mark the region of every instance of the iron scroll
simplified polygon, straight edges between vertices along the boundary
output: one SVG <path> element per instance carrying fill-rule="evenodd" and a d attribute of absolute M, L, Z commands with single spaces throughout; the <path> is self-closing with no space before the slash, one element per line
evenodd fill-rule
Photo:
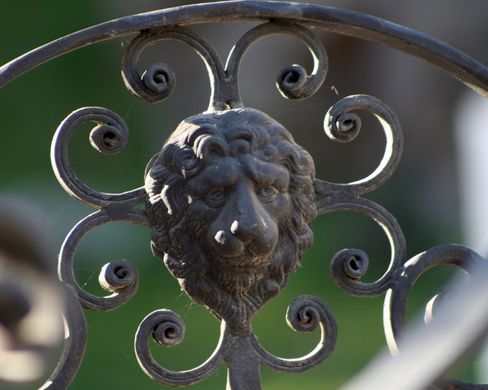
<path fill-rule="evenodd" d="M 179 315 L 167 309 L 155 310 L 142 320 L 135 336 L 135 349 L 138 362 L 145 373 L 159 383 L 170 386 L 184 386 L 204 380 L 225 363 L 228 367 L 228 389 L 261 389 L 260 368 L 262 364 L 282 372 L 302 372 L 324 363 L 333 351 L 337 337 L 337 323 L 329 307 L 316 296 L 302 295 L 290 304 L 285 320 L 294 331 L 305 332 L 321 329 L 320 341 L 309 354 L 291 360 L 274 356 L 261 345 L 252 328 L 252 318 L 268 300 L 279 294 L 298 267 L 302 255 L 314 242 L 310 225 L 316 216 L 337 211 L 352 211 L 370 218 L 382 228 L 391 246 L 390 262 L 382 277 L 373 282 L 362 282 L 370 260 L 361 249 L 343 249 L 332 259 L 330 268 L 334 281 L 349 294 L 360 296 L 386 295 L 385 328 L 390 348 L 396 351 L 396 340 L 403 327 L 406 296 L 418 276 L 428 268 L 445 262 L 464 268 L 469 262 L 485 262 L 480 256 L 463 246 L 449 245 L 437 247 L 408 260 L 404 235 L 395 217 L 382 206 L 364 196 L 383 185 L 394 173 L 403 152 L 403 136 L 401 126 L 393 110 L 377 98 L 366 95 L 352 95 L 337 101 L 324 116 L 324 130 L 329 138 L 338 142 L 352 142 L 360 131 L 362 122 L 356 112 L 364 111 L 374 116 L 381 124 L 386 140 L 384 155 L 378 167 L 363 179 L 349 183 L 334 183 L 315 177 L 314 159 L 293 138 L 290 132 L 267 114 L 245 106 L 240 95 L 238 71 L 242 59 L 255 42 L 275 34 L 293 36 L 306 46 L 314 62 L 310 71 L 296 64 L 283 68 L 276 77 L 276 86 L 286 99 L 306 99 L 317 92 L 326 79 L 329 58 L 316 30 L 323 30 L 352 36 L 388 46 L 426 60 L 488 98 L 488 68 L 456 49 L 424 34 L 375 17 L 351 11 L 311 4 L 246 0 L 190 5 L 121 18 L 79 31 L 38 48 L 0 67 L 0 87 L 37 66 L 73 50 L 106 40 L 130 36 L 130 41 L 122 56 L 122 78 L 129 92 L 149 103 L 161 102 L 174 91 L 176 74 L 166 63 L 155 63 L 140 72 L 136 64 L 145 48 L 160 40 L 176 40 L 186 44 L 199 55 L 208 71 L 211 93 L 207 111 L 185 118 L 145 169 L 145 182 L 139 187 L 115 195 L 89 188 L 76 174 L 69 161 L 68 148 L 72 136 L 85 122 L 94 124 L 89 139 L 95 150 L 109 155 L 121 152 L 128 141 L 129 130 L 120 115 L 102 107 L 83 107 L 69 114 L 59 126 L 53 138 L 51 153 L 52 164 L 57 179 L 68 194 L 96 210 L 78 223 L 68 234 L 60 250 L 58 272 L 73 298 L 86 309 L 101 311 L 112 310 L 128 302 L 137 291 L 139 281 L 136 266 L 123 258 L 106 264 L 100 272 L 100 284 L 110 295 L 100 297 L 87 292 L 75 280 L 73 265 L 78 245 L 88 232 L 106 223 L 122 221 L 143 225 L 151 229 L 151 247 L 192 300 L 208 309 L 221 323 L 220 339 L 211 356 L 199 366 L 185 371 L 170 371 L 155 360 L 148 346 L 150 338 L 163 346 L 177 345 L 184 338 L 185 324 Z M 82 311 L 75 304 L 66 323 L 77 334 L 67 347 L 57 370 L 44 388 L 67 388 L 82 361 L 87 337 L 87 329 Z M 192 24 L 255 21 L 260 23 L 241 36 L 224 62 L 210 43 L 193 31 Z M 443 384 L 452 388 L 488 388 L 445 378 Z"/>

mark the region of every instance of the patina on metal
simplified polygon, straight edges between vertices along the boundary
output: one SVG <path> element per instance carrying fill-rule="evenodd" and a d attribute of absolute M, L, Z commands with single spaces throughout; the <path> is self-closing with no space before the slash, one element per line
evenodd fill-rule
<path fill-rule="evenodd" d="M 183 42 L 200 55 L 208 71 L 211 89 L 208 111 L 184 119 L 146 169 L 144 186 L 119 194 L 108 194 L 90 188 L 77 177 L 69 162 L 68 146 L 73 134 L 83 124 L 94 123 L 89 139 L 94 149 L 109 155 L 122 151 L 128 140 L 128 129 L 122 118 L 104 107 L 85 107 L 72 112 L 58 127 L 53 140 L 51 154 L 54 171 L 63 188 L 73 197 L 97 209 L 74 227 L 65 239 L 59 255 L 59 276 L 86 309 L 101 311 L 112 310 L 126 303 L 138 290 L 137 269 L 125 258 L 109 262 L 101 270 L 99 281 L 109 295 L 100 298 L 86 291 L 76 282 L 73 269 L 74 258 L 78 245 L 87 233 L 98 226 L 116 221 L 125 221 L 146 226 L 152 231 L 152 249 L 192 299 L 205 307 L 221 321 L 221 336 L 213 354 L 199 367 L 183 371 L 171 371 L 159 364 L 151 354 L 148 343 L 151 338 L 161 345 L 174 346 L 184 338 L 185 322 L 175 313 L 164 308 L 151 313 L 142 320 L 135 336 L 136 356 L 144 372 L 159 383 L 171 386 L 184 386 L 204 380 L 225 362 L 228 366 L 228 389 L 261 389 L 260 366 L 264 364 L 277 371 L 302 372 L 321 364 L 334 350 L 338 327 L 328 306 L 317 297 L 306 295 L 298 297 L 290 304 L 286 318 L 291 328 L 298 331 L 321 329 L 321 339 L 312 352 L 300 358 L 284 359 L 272 355 L 261 346 L 252 329 L 252 318 L 265 303 L 281 291 L 299 263 L 301 255 L 312 245 L 313 237 L 309 224 L 316 216 L 338 211 L 353 211 L 372 219 L 384 230 L 391 247 L 390 263 L 383 276 L 371 283 L 361 281 L 370 263 L 367 254 L 359 249 L 344 249 L 333 257 L 330 269 L 335 282 L 348 293 L 358 296 L 386 295 L 385 322 L 388 344 L 394 353 L 398 353 L 397 339 L 404 326 L 406 297 L 418 276 L 430 267 L 444 263 L 465 267 L 468 261 L 485 262 L 469 249 L 455 245 L 440 246 L 407 261 L 405 237 L 397 221 L 385 208 L 364 196 L 380 187 L 391 177 L 399 163 L 403 148 L 403 136 L 397 116 L 387 105 L 372 96 L 354 95 L 341 99 L 328 110 L 324 120 L 325 134 L 336 142 L 352 142 L 360 132 L 362 122 L 355 111 L 364 111 L 374 116 L 381 125 L 386 139 L 385 152 L 377 168 L 367 177 L 351 183 L 333 183 L 315 177 L 313 158 L 293 138 L 288 130 L 264 113 L 244 106 L 239 92 L 238 73 L 241 60 L 255 42 L 272 34 L 286 34 L 297 38 L 308 48 L 315 64 L 310 72 L 296 64 L 285 67 L 276 77 L 276 86 L 286 99 L 304 99 L 310 97 L 322 86 L 327 74 L 328 58 L 324 47 L 315 33 L 316 29 L 343 34 L 379 43 L 424 59 L 483 95 L 488 96 L 488 68 L 456 49 L 427 35 L 369 15 L 315 4 L 259 1 L 229 1 L 179 7 L 121 18 L 82 30 L 34 50 L 0 68 L 0 86 L 41 64 L 67 52 L 102 41 L 134 34 L 123 55 L 121 76 L 130 92 L 151 104 L 169 97 L 176 85 L 175 74 L 166 63 L 151 64 L 141 75 L 137 68 L 138 59 L 145 48 L 156 42 L 169 39 Z M 67 388 L 83 358 L 87 332 L 82 312 L 74 306 L 67 324 L 75 336 L 67 345 L 60 364 L 45 388 Z M 236 43 L 224 62 L 211 44 L 191 29 L 191 24 L 254 21 L 262 23 L 246 32 Z M 453 388 L 488 388 L 445 378 L 437 386 Z"/>

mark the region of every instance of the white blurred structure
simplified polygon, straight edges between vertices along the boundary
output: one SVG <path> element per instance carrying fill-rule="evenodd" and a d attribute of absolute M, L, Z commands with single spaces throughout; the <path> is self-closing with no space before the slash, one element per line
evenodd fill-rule
<path fill-rule="evenodd" d="M 488 285 L 486 281 L 488 271 L 486 265 L 479 265 L 471 270 L 474 278 L 468 279 L 457 278 L 451 286 L 451 294 L 449 299 L 440 303 L 436 315 L 427 327 L 422 318 L 418 318 L 416 324 L 407 331 L 399 340 L 401 354 L 394 357 L 386 351 L 380 354 L 368 364 L 369 365 L 340 390 L 361 390 L 365 389 L 378 390 L 411 390 L 426 389 L 463 355 L 467 351 L 471 349 L 486 334 L 488 323 Z M 452 388 L 449 383 L 439 382 L 435 388 Z"/>
<path fill-rule="evenodd" d="M 460 185 L 461 192 L 463 232 L 468 246 L 482 255 L 488 254 L 488 230 L 486 226 L 488 219 L 488 204 L 487 200 L 488 188 L 488 100 L 470 92 L 462 98 L 455 120 L 456 142 L 458 148 Z"/>
<path fill-rule="evenodd" d="M 455 119 L 455 130 L 458 155 L 460 185 L 462 208 L 462 216 L 463 230 L 466 244 L 471 248 L 486 257 L 488 253 L 488 203 L 487 199 L 488 189 L 488 100 L 470 92 L 462 98 Z M 488 383 L 488 344 L 481 356 L 479 364 L 479 380 L 483 383 Z"/>

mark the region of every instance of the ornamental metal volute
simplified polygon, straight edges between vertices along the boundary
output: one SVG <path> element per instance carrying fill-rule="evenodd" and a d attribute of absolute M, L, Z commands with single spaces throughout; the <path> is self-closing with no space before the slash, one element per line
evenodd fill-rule
<path fill-rule="evenodd" d="M 487 261 L 466 247 L 451 244 L 434 247 L 407 261 L 406 242 L 400 225 L 388 210 L 365 196 L 383 185 L 394 174 L 403 152 L 403 136 L 400 124 L 392 109 L 375 97 L 360 94 L 344 97 L 324 111 L 324 133 L 335 142 L 352 142 L 362 129 L 358 110 L 377 118 L 386 139 L 383 157 L 375 170 L 362 179 L 349 183 L 335 183 L 315 177 L 314 160 L 281 124 L 263 112 L 245 106 L 240 95 L 238 77 L 240 62 L 255 42 L 275 33 L 297 37 L 308 49 L 314 61 L 310 71 L 297 64 L 286 66 L 276 77 L 277 89 L 287 99 L 305 99 L 316 93 L 325 81 L 329 59 L 315 30 L 320 29 L 380 43 L 428 61 L 481 94 L 488 96 L 488 68 L 456 49 L 426 35 L 368 15 L 314 4 L 244 0 L 190 5 L 121 18 L 76 32 L 21 56 L 0 68 L 0 87 L 41 64 L 67 52 L 108 39 L 134 34 L 122 56 L 122 78 L 130 93 L 152 104 L 167 98 L 176 86 L 176 73 L 165 63 L 156 63 L 139 72 L 138 61 L 145 48 L 161 40 L 178 40 L 198 53 L 208 71 L 211 92 L 207 111 L 185 118 L 148 164 L 141 187 L 113 195 L 90 188 L 78 177 L 70 163 L 68 149 L 73 135 L 85 123 L 94 124 L 88 139 L 97 151 L 110 155 L 121 152 L 127 144 L 129 130 L 122 117 L 105 107 L 85 107 L 75 110 L 61 122 L 52 140 L 51 159 L 56 177 L 68 194 L 97 210 L 74 225 L 61 246 L 57 273 L 69 290 L 70 307 L 65 316 L 70 335 L 57 368 L 42 389 L 67 389 L 83 359 L 87 338 L 87 326 L 77 301 L 86 309 L 98 311 L 114 310 L 129 301 L 137 291 L 139 279 L 136 267 L 124 258 L 103 265 L 98 279 L 107 296 L 97 296 L 85 290 L 74 277 L 74 259 L 79 244 L 88 232 L 110 222 L 123 221 L 146 226 L 151 232 L 151 247 L 188 295 L 221 321 L 220 339 L 212 355 L 201 365 L 185 371 L 170 371 L 153 358 L 148 344 L 151 339 L 164 346 L 174 346 L 184 338 L 185 326 L 181 316 L 166 308 L 149 313 L 141 322 L 135 336 L 135 353 L 140 366 L 149 377 L 164 385 L 183 386 L 202 381 L 226 363 L 228 367 L 228 388 L 234 390 L 261 389 L 260 368 L 262 364 L 281 372 L 303 372 L 324 362 L 334 349 L 337 336 L 337 325 L 329 307 L 316 296 L 300 295 L 290 305 L 285 317 L 292 330 L 306 332 L 321 329 L 320 341 L 310 353 L 295 359 L 278 358 L 264 349 L 253 332 L 251 319 L 266 302 L 280 293 L 299 264 L 302 254 L 314 243 L 310 224 L 316 216 L 338 211 L 352 211 L 370 218 L 384 231 L 391 248 L 390 262 L 383 275 L 373 282 L 362 281 L 370 261 L 365 251 L 349 247 L 338 252 L 329 263 L 333 280 L 347 293 L 357 296 L 386 296 L 384 321 L 387 343 L 394 354 L 399 352 L 397 340 L 404 327 L 407 295 L 418 277 L 427 270 L 442 263 L 464 268 Z M 191 29 L 191 24 L 252 21 L 260 23 L 239 38 L 224 62 L 211 44 Z M 488 388 L 447 378 L 436 384 L 442 388 Z"/>

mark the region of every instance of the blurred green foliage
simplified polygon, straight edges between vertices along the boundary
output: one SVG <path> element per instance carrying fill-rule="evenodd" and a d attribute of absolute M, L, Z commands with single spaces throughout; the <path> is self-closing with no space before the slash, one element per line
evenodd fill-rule
<path fill-rule="evenodd" d="M 65 55 L 23 76 L 0 91 L 2 140 L 0 156 L 2 191 L 37 206 L 44 215 L 46 228 L 54 238 L 54 247 L 59 247 L 65 234 L 79 219 L 93 211 L 69 198 L 58 185 L 50 169 L 49 150 L 52 134 L 62 119 L 73 110 L 82 106 L 95 105 L 110 108 L 124 118 L 131 132 L 128 149 L 116 157 L 98 156 L 87 143 L 88 125 L 73 138 L 70 155 L 80 177 L 96 189 L 117 192 L 141 186 L 145 165 L 177 123 L 187 116 L 205 109 L 208 88 L 203 67 L 189 68 L 197 57 L 178 47 L 164 52 L 176 64 L 179 92 L 162 104 L 149 105 L 130 95 L 122 83 L 119 70 L 123 46 L 128 39 L 102 43 Z M 139 322 L 151 311 L 165 307 L 173 309 L 183 317 L 187 326 L 187 336 L 180 346 L 168 349 L 154 346 L 153 351 L 161 364 L 173 369 L 191 368 L 201 363 L 210 355 L 218 340 L 219 324 L 211 315 L 188 299 L 160 262 L 149 251 L 149 232 L 142 228 L 120 223 L 100 228 L 90 233 L 82 244 L 76 260 L 76 273 L 80 284 L 90 290 L 102 294 L 97 282 L 99 269 L 107 261 L 118 258 L 128 258 L 138 266 L 141 282 L 139 293 L 124 307 L 109 313 L 87 312 L 89 324 L 89 341 L 86 358 L 70 389 L 158 389 L 158 385 L 147 378 L 138 365 L 133 352 L 133 338 Z M 337 319 L 339 332 L 336 350 L 324 364 L 315 370 L 299 375 L 279 374 L 263 368 L 263 381 L 265 389 L 334 389 L 358 372 L 385 345 L 382 327 L 382 297 L 370 299 L 352 297 L 341 291 L 330 278 L 328 265 L 335 252 L 346 247 L 362 247 L 368 254 L 372 264 L 366 280 L 375 280 L 386 270 L 389 257 L 388 242 L 380 228 L 365 218 L 349 213 L 320 216 L 314 223 L 316 243 L 303 259 L 301 268 L 291 278 L 283 294 L 266 305 L 254 321 L 255 332 L 268 350 L 280 356 L 293 357 L 308 353 L 319 339 L 317 334 L 295 334 L 287 328 L 284 317 L 288 303 L 299 294 L 315 294 L 327 302 Z M 5 62 L 39 45 L 73 31 L 119 16 L 115 2 L 108 2 L 105 8 L 96 1 L 69 2 L 52 0 L 48 2 L 8 2 L 2 9 L 0 29 L 2 43 L 1 62 Z M 409 194 L 405 185 L 405 176 L 400 175 L 370 197 L 386 206 L 399 220 L 406 233 L 410 256 L 437 244 L 458 240 L 457 229 L 421 219 L 422 210 L 405 209 L 402 202 Z M 268 99 L 274 102 L 271 111 L 291 129 L 295 126 L 286 121 L 290 115 L 300 117 L 300 109 L 320 104 L 325 114 L 324 95 L 307 103 L 281 102 L 270 77 Z M 449 269 L 423 277 L 411 298 L 412 313 L 452 274 Z M 199 389 L 224 388 L 226 379 L 224 367 L 216 375 L 192 388 Z M 319 174 L 334 178 L 340 165 L 346 169 L 355 163 L 348 157 L 346 161 L 319 168 Z M 307 122 L 305 114 L 300 120 L 301 127 L 318 128 L 320 117 Z M 337 97 L 330 91 L 325 100 L 332 101 Z M 461 373 L 469 378 L 471 365 Z M 313 156 L 318 160 L 329 157 L 325 154 Z M 296 136 L 301 142 L 308 134 Z M 140 3 L 143 11 L 147 3 Z"/>

